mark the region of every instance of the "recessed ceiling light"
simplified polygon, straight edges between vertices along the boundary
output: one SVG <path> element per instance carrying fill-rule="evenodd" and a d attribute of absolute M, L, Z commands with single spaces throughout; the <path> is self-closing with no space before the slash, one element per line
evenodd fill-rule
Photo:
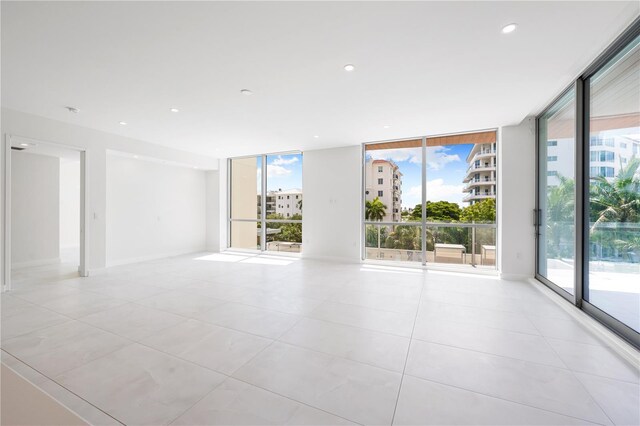
<path fill-rule="evenodd" d="M 198 167 L 196 166 L 194 166 L 193 169 L 198 169 Z"/>
<path fill-rule="evenodd" d="M 78 113 L 80 110 L 77 108 L 70 106 L 66 106 L 65 108 L 70 112 L 74 113 Z"/>
<path fill-rule="evenodd" d="M 127 122 L 121 121 L 120 120 L 119 124 L 125 126 L 127 125 Z"/>
<path fill-rule="evenodd" d="M 319 138 L 319 135 L 314 135 L 313 137 L 317 139 Z"/>
<path fill-rule="evenodd" d="M 391 127 L 391 125 L 383 125 L 383 128 L 387 129 Z"/>
<path fill-rule="evenodd" d="M 139 158 L 138 155 L 134 155 L 133 157 L 134 159 L 138 159 Z"/>
<path fill-rule="evenodd" d="M 27 147 L 31 145 L 27 143 L 26 143 L 21 143 L 20 145 L 24 147 Z"/>
<path fill-rule="evenodd" d="M 242 89 L 240 92 L 244 95 L 249 96 L 253 94 L 253 92 L 251 90 L 247 89 Z"/>
<path fill-rule="evenodd" d="M 517 26 L 517 24 L 513 23 L 507 25 L 502 28 L 502 32 L 503 34 L 507 34 L 512 32 L 516 30 Z"/>
<path fill-rule="evenodd" d="M 344 69 L 349 72 L 353 71 L 354 69 L 355 71 L 355 66 L 352 64 L 348 64 L 344 66 Z"/>
<path fill-rule="evenodd" d="M 179 111 L 179 109 L 175 108 L 170 108 L 170 111 L 174 113 L 180 112 Z"/>

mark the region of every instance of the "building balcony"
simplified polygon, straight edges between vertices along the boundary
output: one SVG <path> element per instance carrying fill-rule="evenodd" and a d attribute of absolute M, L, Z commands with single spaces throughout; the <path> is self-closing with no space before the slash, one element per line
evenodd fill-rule
<path fill-rule="evenodd" d="M 466 172 L 465 179 L 464 177 L 463 182 L 468 182 L 472 179 L 474 178 L 474 174 L 480 172 L 491 172 L 496 170 L 496 165 L 492 164 L 487 165 L 481 164 L 479 166 L 475 166 L 473 165 L 468 168 Z"/>
<path fill-rule="evenodd" d="M 491 177 L 486 178 L 474 179 L 469 180 L 467 184 L 464 187 L 463 192 L 468 192 L 473 188 L 479 186 L 488 186 L 486 185 L 492 186 L 496 184 L 496 179 L 492 177 Z"/>
<path fill-rule="evenodd" d="M 495 198 L 497 193 L 493 192 L 488 192 L 490 193 L 469 194 L 462 199 L 463 202 L 467 202 L 477 200 L 483 200 L 489 198 Z"/>

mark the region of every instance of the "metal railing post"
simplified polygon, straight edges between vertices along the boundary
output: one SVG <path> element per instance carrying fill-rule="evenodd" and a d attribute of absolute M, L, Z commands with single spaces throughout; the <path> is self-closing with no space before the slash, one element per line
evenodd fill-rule
<path fill-rule="evenodd" d="M 471 265 L 475 267 L 476 263 L 475 262 L 475 249 L 476 231 L 476 227 L 474 226 L 473 225 L 471 229 L 472 231 L 472 258 Z M 472 221 L 473 224 L 475 224 L 475 221 Z"/>

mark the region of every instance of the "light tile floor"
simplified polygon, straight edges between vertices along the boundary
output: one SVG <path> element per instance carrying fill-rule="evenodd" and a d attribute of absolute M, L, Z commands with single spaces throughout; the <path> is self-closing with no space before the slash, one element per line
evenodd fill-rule
<path fill-rule="evenodd" d="M 640 375 L 637 367 L 627 363 L 553 301 L 529 283 L 479 276 L 368 265 L 330 263 L 301 259 L 226 253 L 186 256 L 111 268 L 99 275 L 81 279 L 66 271 L 19 271 L 12 292 L 2 295 L 2 361 L 93 424 L 288 424 L 292 425 L 377 424 L 603 424 L 636 425 L 640 423 Z"/>

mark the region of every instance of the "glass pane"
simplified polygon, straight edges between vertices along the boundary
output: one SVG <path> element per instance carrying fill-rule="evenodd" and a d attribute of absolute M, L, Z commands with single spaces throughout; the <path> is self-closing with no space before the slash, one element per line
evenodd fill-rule
<path fill-rule="evenodd" d="M 267 223 L 266 226 L 266 248 L 268 251 L 301 253 L 302 249 L 302 223 L 279 223 Z"/>
<path fill-rule="evenodd" d="M 427 138 L 426 167 L 427 180 L 426 185 L 427 200 L 425 205 L 427 221 L 427 262 L 463 265 L 475 265 L 495 268 L 496 241 L 494 228 L 481 228 L 473 226 L 457 227 L 439 227 L 431 224 L 438 223 L 465 223 L 494 224 L 496 216 L 496 176 L 497 158 L 495 132 L 453 135 L 445 138 Z"/>
<path fill-rule="evenodd" d="M 422 263 L 422 226 L 398 225 L 390 225 L 368 224 L 365 227 L 366 258 L 369 259 L 414 262 Z"/>
<path fill-rule="evenodd" d="M 266 211 L 266 219 L 277 219 L 281 220 L 285 219 L 302 220 L 302 196 L 302 153 L 295 154 L 273 155 L 267 155 L 267 188 Z"/>
<path fill-rule="evenodd" d="M 539 152 L 539 206 L 541 210 L 538 245 L 538 273 L 551 281 L 571 294 L 574 294 L 575 254 L 575 98 L 575 90 L 572 89 L 549 109 L 539 120 L 538 148 Z"/>
<path fill-rule="evenodd" d="M 249 222 L 231 221 L 230 227 L 231 237 L 231 242 L 230 247 L 235 248 L 260 250 L 260 222 Z"/>
<path fill-rule="evenodd" d="M 365 184 L 365 221 L 370 222 L 410 222 L 421 221 L 422 207 L 422 140 L 409 140 L 395 142 L 366 145 Z"/>
<path fill-rule="evenodd" d="M 585 287 L 585 299 L 602 310 L 635 330 L 640 332 L 640 37 L 638 37 L 589 80 L 590 90 L 589 144 L 590 160 L 588 170 L 590 195 L 588 200 L 589 228 L 587 243 L 588 253 L 588 279 Z"/>
<path fill-rule="evenodd" d="M 231 159 L 230 166 L 231 215 L 231 219 L 260 219 L 260 202 L 261 182 L 261 157 L 248 157 L 246 158 Z"/>

